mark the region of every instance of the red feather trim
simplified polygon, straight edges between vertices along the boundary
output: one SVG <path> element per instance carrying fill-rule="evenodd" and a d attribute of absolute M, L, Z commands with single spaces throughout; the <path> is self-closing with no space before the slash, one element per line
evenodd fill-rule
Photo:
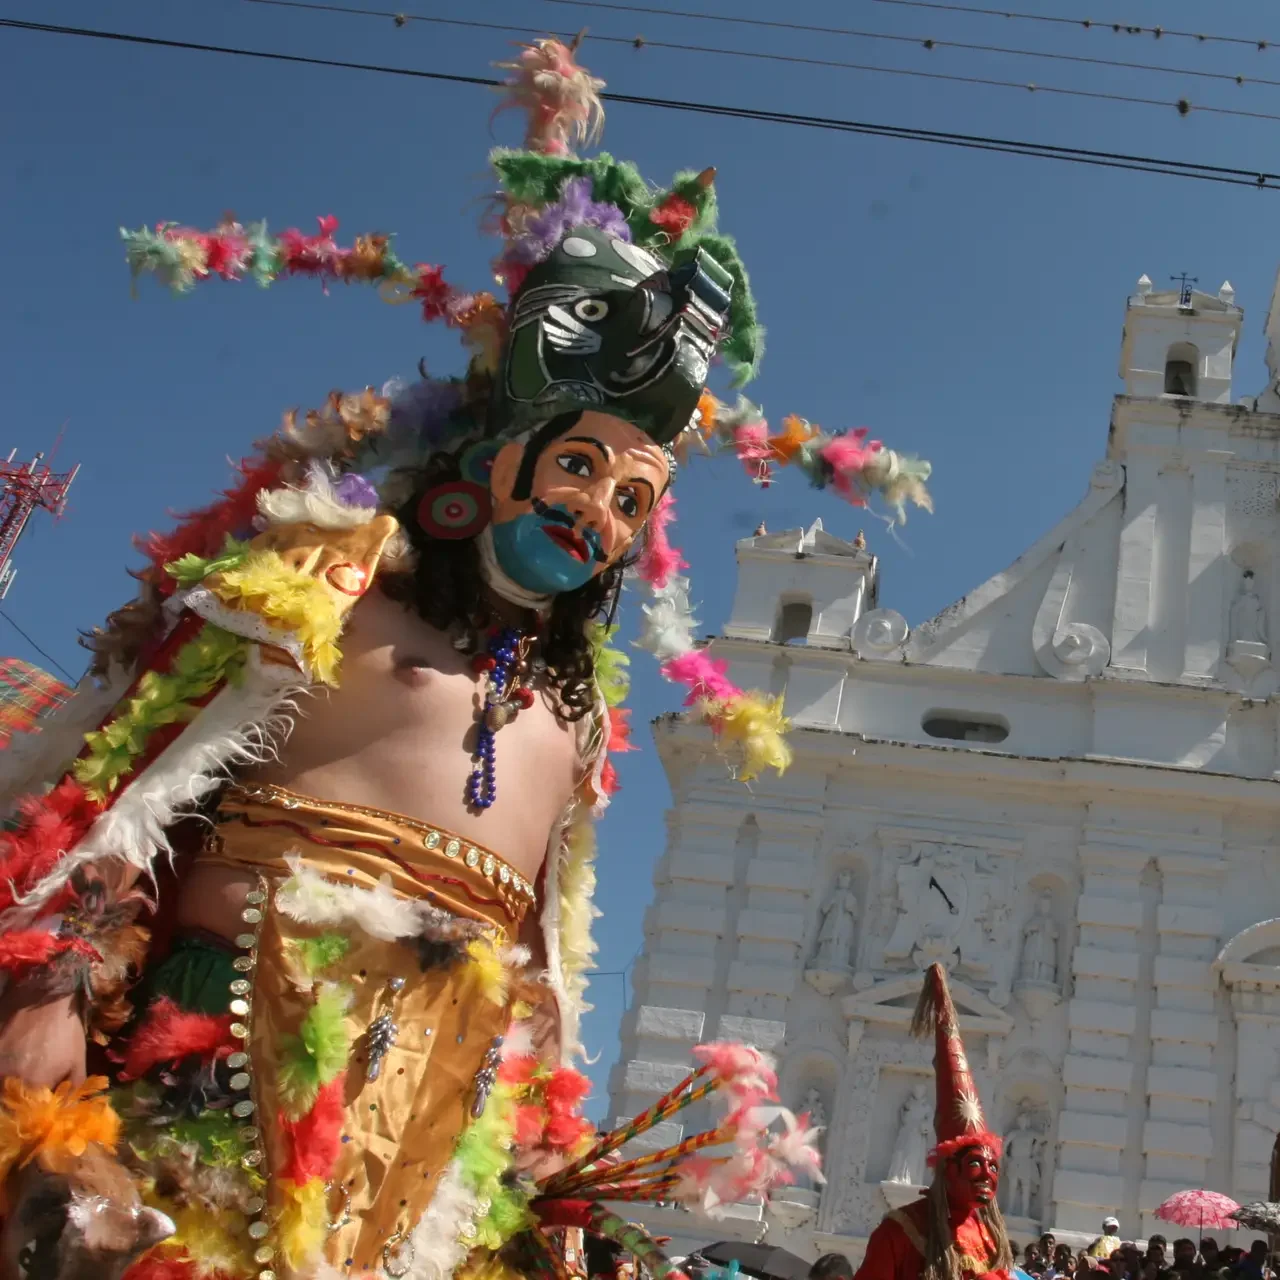
<path fill-rule="evenodd" d="M 62 937 L 45 930 L 34 929 L 9 932 L 0 936 L 0 969 L 19 979 L 27 970 L 48 964 L 61 955 L 74 953 L 91 962 L 100 963 L 103 957 L 87 942 L 77 937 Z"/>
<path fill-rule="evenodd" d="M 985 1146 L 989 1148 L 997 1159 L 1002 1155 L 1003 1141 L 1001 1137 L 983 1129 L 977 1132 L 968 1132 L 940 1143 L 929 1153 L 927 1163 L 931 1167 L 968 1148 Z"/>
<path fill-rule="evenodd" d="M 528 1148 L 539 1146 L 542 1141 L 544 1126 L 544 1114 L 538 1106 L 531 1104 L 523 1104 L 516 1107 L 514 1118 L 513 1139 L 517 1146 Z"/>
<path fill-rule="evenodd" d="M 609 737 L 606 749 L 611 753 L 637 750 L 630 737 L 630 709 L 615 707 L 608 710 L 609 726 Z"/>
<path fill-rule="evenodd" d="M 230 1034 L 232 1015 L 211 1015 L 184 1011 L 171 999 L 163 997 L 153 1003 L 143 1024 L 131 1038 L 123 1056 L 120 1078 L 125 1081 L 141 1077 L 159 1063 L 176 1063 L 195 1054 L 203 1058 L 218 1058 L 230 1053 L 236 1045 Z"/>
<path fill-rule="evenodd" d="M 274 486 L 280 481 L 282 464 L 279 460 L 250 457 L 240 461 L 235 468 L 242 478 L 236 485 L 222 492 L 220 500 L 206 507 L 179 515 L 177 528 L 168 533 L 150 532 L 137 546 L 159 572 L 155 586 L 164 594 L 171 594 L 176 584 L 163 571 L 163 566 L 189 553 L 206 558 L 220 551 L 228 535 L 249 530 L 257 513 L 256 499 L 259 492 Z"/>
<path fill-rule="evenodd" d="M 606 758 L 601 768 L 599 782 L 599 790 L 602 796 L 612 796 L 620 789 L 616 770 L 611 760 Z"/>
<path fill-rule="evenodd" d="M 680 239 L 693 224 L 697 216 L 697 210 L 691 202 L 673 192 L 649 213 L 649 220 L 653 226 L 667 233 L 673 241 Z"/>
<path fill-rule="evenodd" d="M 185 1252 L 177 1255 L 169 1254 L 158 1256 L 150 1253 L 133 1263 L 124 1274 L 121 1280 L 194 1280 L 197 1274 L 195 1261 Z"/>
<path fill-rule="evenodd" d="M 285 1180 L 300 1184 L 315 1178 L 328 1179 L 340 1154 L 344 1111 L 345 1071 L 320 1088 L 313 1108 L 297 1122 L 290 1122 L 281 1115 L 280 1124 L 290 1143 L 291 1155 L 288 1163 L 278 1176 Z"/>
<path fill-rule="evenodd" d="M 555 1112 L 566 1112 L 575 1108 L 588 1096 L 591 1086 L 590 1081 L 581 1073 L 569 1067 L 561 1067 L 552 1071 L 544 1086 L 544 1091 L 549 1109 Z"/>
<path fill-rule="evenodd" d="M 20 822 L 17 830 L 0 836 L 0 909 L 6 909 L 15 903 L 14 885 L 19 892 L 25 892 L 53 869 L 64 853 L 75 847 L 104 806 L 89 799 L 82 785 L 72 777 L 66 777 L 44 796 L 23 798 L 17 805 Z"/>
<path fill-rule="evenodd" d="M 593 1225 L 595 1205 L 594 1201 L 575 1199 L 551 1199 L 537 1201 L 531 1206 L 542 1227 L 575 1227 L 588 1229 Z"/>

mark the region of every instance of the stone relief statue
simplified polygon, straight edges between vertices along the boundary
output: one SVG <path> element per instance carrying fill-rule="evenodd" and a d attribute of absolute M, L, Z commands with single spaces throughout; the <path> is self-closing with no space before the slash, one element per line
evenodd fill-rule
<path fill-rule="evenodd" d="M 1268 645 L 1268 631 L 1265 607 L 1254 587 L 1254 573 L 1250 570 L 1244 570 L 1240 591 L 1230 609 L 1230 638 L 1232 642 L 1263 645 Z"/>
<path fill-rule="evenodd" d="M 1044 1140 L 1031 1125 L 1032 1113 L 1024 1108 L 1017 1114 L 1014 1127 L 1005 1139 L 1000 1183 L 1006 1194 L 1005 1213 L 1012 1217 L 1033 1218 L 1040 1189 Z"/>
<path fill-rule="evenodd" d="M 826 1155 L 828 1116 L 821 1094 L 817 1088 L 811 1086 L 805 1093 L 802 1103 L 797 1109 L 799 1113 L 808 1115 L 809 1126 L 824 1131 L 817 1137 L 817 1148 Z M 796 1187 L 807 1190 L 818 1190 L 817 1185 L 810 1175 L 802 1171 L 796 1174 Z"/>
<path fill-rule="evenodd" d="M 805 1095 L 800 1111 L 808 1115 L 810 1127 L 824 1130 L 823 1135 L 817 1140 L 820 1147 L 825 1144 L 825 1133 L 828 1123 L 827 1113 L 820 1093 L 816 1087 L 810 1087 Z"/>
<path fill-rule="evenodd" d="M 1057 985 L 1059 961 L 1059 929 L 1052 917 L 1052 896 L 1048 892 L 1040 894 L 1035 912 L 1023 930 L 1023 945 L 1018 974 L 1018 981 L 1046 985 Z"/>
<path fill-rule="evenodd" d="M 805 972 L 806 981 L 822 994 L 832 994 L 850 973 L 858 905 L 852 886 L 852 874 L 845 869 L 838 874 L 831 898 L 823 907 L 813 957 Z"/>
<path fill-rule="evenodd" d="M 885 1181 L 916 1186 L 925 1185 L 927 1157 L 933 1142 L 932 1100 L 929 1083 L 922 1081 L 914 1085 L 901 1110 L 899 1128 Z"/>

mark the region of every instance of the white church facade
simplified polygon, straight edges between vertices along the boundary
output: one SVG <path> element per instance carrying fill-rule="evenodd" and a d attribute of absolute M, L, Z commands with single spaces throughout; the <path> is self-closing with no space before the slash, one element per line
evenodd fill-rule
<path fill-rule="evenodd" d="M 784 1103 L 825 1121 L 826 1186 L 794 1188 L 712 1225 L 663 1207 L 644 1217 L 679 1250 L 716 1238 L 767 1239 L 809 1257 L 832 1248 L 856 1258 L 885 1209 L 913 1197 L 932 1138 L 932 1045 L 911 1040 L 907 1028 L 925 965 L 946 964 L 988 1121 L 1007 1137 L 1002 1194 L 1014 1241 L 1050 1227 L 1069 1240 L 1090 1240 L 1113 1212 L 1126 1239 L 1164 1230 L 1151 1212 L 1171 1192 L 1204 1185 L 1245 1201 L 1269 1198 L 1280 1113 L 1280 553 L 1280 398 L 1275 391 L 1232 403 L 1233 360 L 1243 316 L 1231 290 L 1156 292 L 1144 276 L 1127 306 L 1120 370 L 1124 383 L 1083 502 L 1010 567 L 919 627 L 879 603 L 876 557 L 815 527 L 739 541 L 737 599 L 715 648 L 739 684 L 785 691 L 797 760 L 785 776 L 744 787 L 726 777 L 702 730 L 667 717 L 654 730 L 674 798 L 611 1090 L 612 1116 L 631 1116 L 680 1079 L 699 1040 L 743 1038 L 777 1055 Z M 1271 352 L 1280 360 L 1279 301 L 1268 324 Z"/>

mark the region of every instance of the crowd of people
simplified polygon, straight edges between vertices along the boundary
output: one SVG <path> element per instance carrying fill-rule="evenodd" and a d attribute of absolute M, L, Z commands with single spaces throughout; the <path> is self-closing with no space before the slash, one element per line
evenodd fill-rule
<path fill-rule="evenodd" d="M 1015 1266 L 1038 1280 L 1111 1280 L 1268 1280 L 1276 1274 L 1276 1260 L 1269 1257 L 1267 1240 L 1255 1239 L 1248 1250 L 1235 1246 L 1220 1248 L 1216 1240 L 1207 1235 L 1198 1242 L 1184 1236 L 1169 1243 L 1162 1234 L 1151 1235 L 1144 1248 L 1120 1237 L 1118 1220 L 1109 1217 L 1104 1223 L 1103 1234 L 1087 1248 L 1076 1251 L 1049 1232 L 1024 1246 L 1012 1244 Z"/>

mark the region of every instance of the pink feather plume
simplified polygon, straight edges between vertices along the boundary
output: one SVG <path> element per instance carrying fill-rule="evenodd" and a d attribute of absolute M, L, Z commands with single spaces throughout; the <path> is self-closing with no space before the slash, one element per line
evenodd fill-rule
<path fill-rule="evenodd" d="M 674 520 L 675 497 L 669 490 L 659 501 L 652 512 L 646 525 L 644 546 L 636 566 L 637 572 L 641 579 L 660 589 L 667 585 L 671 576 L 680 570 L 689 567 L 681 552 L 671 544 L 668 534 L 669 527 Z"/>
<path fill-rule="evenodd" d="M 668 660 L 660 668 L 664 677 L 689 689 L 684 705 L 690 706 L 705 699 L 725 702 L 742 696 L 742 691 L 727 677 L 728 661 L 711 658 L 705 651 L 695 649 Z"/>
<path fill-rule="evenodd" d="M 832 471 L 832 486 L 843 496 L 858 505 L 866 505 L 856 487 L 856 480 L 882 446 L 879 441 L 867 441 L 867 428 L 861 428 L 831 438 L 818 449 L 819 455 Z"/>
<path fill-rule="evenodd" d="M 694 1057 L 718 1079 L 723 1087 L 740 1102 L 752 1103 L 775 1096 L 777 1079 L 772 1060 L 758 1049 L 742 1043 L 718 1041 L 694 1046 Z"/>

